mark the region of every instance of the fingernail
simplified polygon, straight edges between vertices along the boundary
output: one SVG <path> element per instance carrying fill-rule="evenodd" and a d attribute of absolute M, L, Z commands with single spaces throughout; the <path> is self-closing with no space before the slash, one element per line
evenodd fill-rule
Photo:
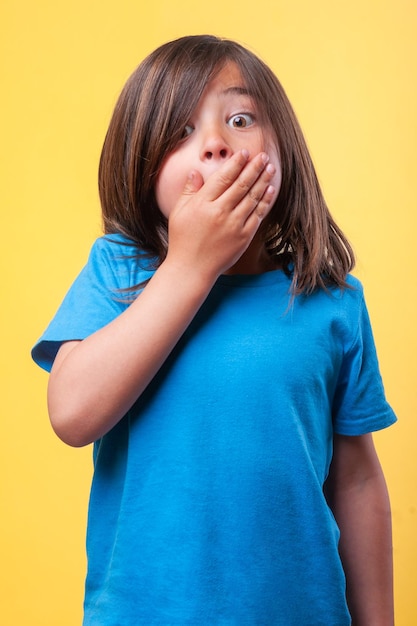
<path fill-rule="evenodd" d="M 268 164 L 266 168 L 267 173 L 273 175 L 275 172 L 275 168 L 272 164 Z"/>
<path fill-rule="evenodd" d="M 249 157 L 249 151 L 245 149 L 242 149 L 242 155 L 246 158 L 244 159 L 248 159 Z"/>
<path fill-rule="evenodd" d="M 262 157 L 262 160 L 264 164 L 268 163 L 269 159 L 269 156 L 265 153 L 263 153 L 261 159 Z"/>

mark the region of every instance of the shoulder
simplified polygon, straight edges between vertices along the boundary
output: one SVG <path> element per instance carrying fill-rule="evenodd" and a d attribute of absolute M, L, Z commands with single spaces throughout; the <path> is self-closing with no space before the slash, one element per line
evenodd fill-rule
<path fill-rule="evenodd" d="M 346 346 L 350 346 L 354 343 L 361 331 L 362 327 L 369 324 L 367 309 L 366 305 L 363 285 L 358 278 L 348 273 L 346 280 L 346 287 L 342 288 L 338 288 L 336 297 L 337 305 L 337 312 L 345 338 Z"/>
<path fill-rule="evenodd" d="M 344 352 L 349 350 L 355 339 L 363 322 L 366 307 L 362 282 L 349 273 L 346 278 L 346 286 L 332 286 L 325 289 L 319 289 L 312 294 L 301 299 L 299 303 L 300 314 L 303 314 L 302 320 L 311 328 L 315 327 L 321 330 L 325 329 L 342 344 Z"/>
<path fill-rule="evenodd" d="M 33 349 L 32 356 L 39 365 L 49 371 L 57 352 L 64 341 L 82 340 L 112 321 L 129 306 L 131 299 L 140 289 L 135 287 L 151 277 L 150 260 L 128 239 L 119 235 L 107 235 L 97 239 L 92 246 L 87 262 L 70 287 L 51 322 Z"/>
<path fill-rule="evenodd" d="M 352 318 L 355 323 L 360 315 L 365 302 L 363 285 L 359 279 L 351 274 L 348 274 L 346 278 L 346 285 L 342 287 L 334 287 L 330 289 L 327 300 L 329 301 L 329 306 L 336 309 L 339 315 L 343 317 Z"/>
<path fill-rule="evenodd" d="M 363 285 L 359 279 L 351 274 L 348 274 L 346 278 L 346 287 L 338 290 L 339 298 L 342 310 L 345 310 L 355 316 L 356 312 L 359 315 L 364 305 L 364 289 Z"/>
<path fill-rule="evenodd" d="M 352 274 L 348 274 L 346 278 L 347 290 L 347 291 L 352 292 L 353 292 L 358 299 L 363 298 L 363 292 L 364 290 L 363 285 L 359 279 L 353 275 Z"/>
<path fill-rule="evenodd" d="M 121 289 L 128 289 L 149 279 L 154 271 L 153 261 L 141 250 L 136 245 L 131 239 L 119 234 L 107 234 L 97 239 L 94 243 L 91 249 L 87 265 L 88 271 L 95 276 L 100 283 L 107 287 Z"/>
<path fill-rule="evenodd" d="M 89 257 L 89 262 L 105 262 L 111 261 L 115 262 L 120 261 L 140 255 L 140 252 L 132 240 L 118 234 L 113 234 L 109 235 L 104 235 L 98 238 L 92 245 Z"/>
<path fill-rule="evenodd" d="M 334 316 L 344 318 L 353 316 L 354 317 L 358 314 L 363 305 L 364 299 L 364 291 L 363 286 L 359 279 L 351 274 L 347 274 L 344 286 L 331 285 L 326 288 L 319 288 L 310 295 L 298 295 L 296 300 L 303 307 L 309 310 L 309 314 L 323 315 L 327 312 L 332 317 Z"/>

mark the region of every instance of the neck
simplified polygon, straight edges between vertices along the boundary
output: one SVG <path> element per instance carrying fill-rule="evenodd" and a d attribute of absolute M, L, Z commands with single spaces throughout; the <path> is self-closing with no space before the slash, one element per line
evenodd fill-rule
<path fill-rule="evenodd" d="M 225 272 L 226 275 L 241 274 L 261 274 L 279 268 L 279 265 L 268 255 L 262 242 L 260 242 L 257 234 L 246 251 L 245 252 L 234 265 Z"/>

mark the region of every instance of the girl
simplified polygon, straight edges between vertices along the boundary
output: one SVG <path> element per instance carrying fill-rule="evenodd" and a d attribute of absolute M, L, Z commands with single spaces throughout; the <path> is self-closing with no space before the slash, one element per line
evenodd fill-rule
<path fill-rule="evenodd" d="M 48 393 L 50 420 L 58 436 L 74 447 L 94 442 L 95 468 L 89 512 L 84 626 L 183 625 L 343 626 L 348 624 L 385 626 L 393 624 L 390 513 L 386 488 L 370 434 L 396 420 L 385 399 L 361 284 L 348 274 L 353 265 L 353 251 L 328 212 L 300 128 L 279 82 L 262 61 L 236 43 L 209 36 L 191 36 L 164 45 L 151 54 L 130 77 L 116 105 L 101 155 L 99 182 L 105 233 L 94 245 L 87 264 L 33 352 L 34 360 L 51 372 Z"/>

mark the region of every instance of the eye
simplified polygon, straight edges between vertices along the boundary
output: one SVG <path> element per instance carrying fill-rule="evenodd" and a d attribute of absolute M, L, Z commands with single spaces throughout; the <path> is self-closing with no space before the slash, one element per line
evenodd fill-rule
<path fill-rule="evenodd" d="M 243 113 L 234 115 L 229 119 L 227 123 L 231 126 L 235 128 L 246 128 L 254 123 L 254 115 L 247 113 Z"/>
<path fill-rule="evenodd" d="M 182 139 L 184 139 L 191 135 L 194 130 L 194 129 L 191 125 L 187 124 L 184 128 L 182 134 Z"/>

